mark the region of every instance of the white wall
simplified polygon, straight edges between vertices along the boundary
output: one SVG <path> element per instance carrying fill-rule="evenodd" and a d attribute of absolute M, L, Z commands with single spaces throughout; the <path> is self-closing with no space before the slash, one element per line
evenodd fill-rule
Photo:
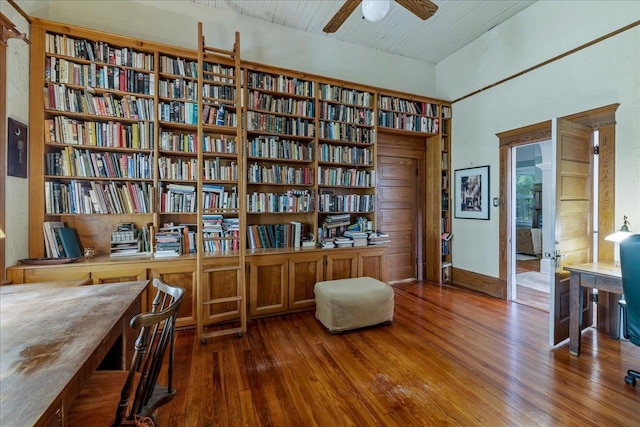
<path fill-rule="evenodd" d="M 16 264 L 17 260 L 28 257 L 28 179 L 8 176 L 6 180 L 6 189 L 1 189 L 0 191 L 6 191 L 5 222 L 5 265 L 10 266 Z M 29 45 L 23 41 L 15 39 L 10 39 L 7 44 L 7 55 L 6 110 L 7 116 L 28 125 L 29 71 Z M 27 21 L 10 5 L 4 0 L 0 0 L 0 11 L 11 20 L 19 31 L 29 35 L 29 26 Z M 6 140 L 1 142 L 6 145 Z"/>
<path fill-rule="evenodd" d="M 454 170 L 472 166 L 491 165 L 491 197 L 496 197 L 499 189 L 499 155 L 497 133 L 615 103 L 621 104 L 616 113 L 616 223 L 622 221 L 622 215 L 628 215 L 632 225 L 640 232 L 640 26 L 632 29 L 540 68 L 454 104 L 452 126 L 452 166 Z M 436 65 L 437 97 L 454 100 L 506 77 L 586 43 L 640 19 L 640 1 L 539 1 Z M 499 208 L 491 207 L 490 221 L 453 219 L 452 226 L 454 237 L 453 263 L 455 267 L 498 278 Z"/>
<path fill-rule="evenodd" d="M 193 49 L 197 49 L 197 23 L 202 21 L 206 45 L 226 49 L 232 48 L 236 31 L 240 31 L 241 58 L 250 61 L 386 88 L 434 97 L 435 90 L 435 65 L 382 52 L 377 50 L 338 41 L 322 35 L 316 35 L 240 15 L 230 11 L 220 10 L 186 1 L 146 0 L 121 0 L 99 1 L 56 0 L 50 2 L 49 14 L 36 16 L 48 19 Z"/>

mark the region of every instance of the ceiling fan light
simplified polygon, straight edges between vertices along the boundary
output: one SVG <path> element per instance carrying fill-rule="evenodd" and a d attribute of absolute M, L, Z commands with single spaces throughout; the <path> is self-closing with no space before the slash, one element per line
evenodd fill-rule
<path fill-rule="evenodd" d="M 371 22 L 377 22 L 383 19 L 387 14 L 389 10 L 390 6 L 390 0 L 363 0 L 362 3 L 362 11 L 364 18 Z"/>

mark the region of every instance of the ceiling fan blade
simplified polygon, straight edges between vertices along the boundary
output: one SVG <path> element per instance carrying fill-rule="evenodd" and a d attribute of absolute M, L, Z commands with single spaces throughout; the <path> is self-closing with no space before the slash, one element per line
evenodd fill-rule
<path fill-rule="evenodd" d="M 339 28 L 360 4 L 362 0 L 346 0 L 342 6 L 331 19 L 326 25 L 323 29 L 323 32 L 328 33 L 333 33 L 339 29 Z"/>
<path fill-rule="evenodd" d="M 428 0 L 396 0 L 397 4 L 398 3 L 418 17 L 423 20 L 427 19 L 434 15 L 438 8 L 438 6 L 432 2 Z"/>

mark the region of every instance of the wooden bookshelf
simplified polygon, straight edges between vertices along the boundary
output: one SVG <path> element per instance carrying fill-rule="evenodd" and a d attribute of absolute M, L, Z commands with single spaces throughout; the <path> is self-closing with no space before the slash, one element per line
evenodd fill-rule
<path fill-rule="evenodd" d="M 251 306 L 250 318 L 270 313 L 270 296 L 278 294 L 280 313 L 313 308 L 313 283 L 321 279 L 352 277 L 365 274 L 385 280 L 386 252 L 384 247 L 341 248 L 329 251 L 314 247 L 298 247 L 294 228 L 300 223 L 300 237 L 325 233 L 331 216 L 344 215 L 345 222 L 376 230 L 377 135 L 381 133 L 423 137 L 429 147 L 437 143 L 438 155 L 429 156 L 427 190 L 437 189 L 424 210 L 436 226 L 425 231 L 429 251 L 441 269 L 440 228 L 448 214 L 441 207 L 446 191 L 440 187 L 447 172 L 442 161 L 450 143 L 450 119 L 442 116 L 441 101 L 240 60 L 240 34 L 229 51 L 205 45 L 200 25 L 196 51 L 34 18 L 32 27 L 30 117 L 30 257 L 44 257 L 42 223 L 57 220 L 77 229 L 82 245 L 95 247 L 97 259 L 58 267 L 54 273 L 61 278 L 88 277 L 95 282 L 158 277 L 189 290 L 180 317 L 181 326 L 196 327 L 202 340 L 225 333 L 246 331 L 246 306 Z M 156 231 L 165 224 L 184 225 L 186 241 L 193 240 L 179 257 L 143 260 L 109 259 L 110 235 L 120 223 L 134 223 L 139 228 L 149 225 Z M 26 267 L 11 273 L 15 280 L 33 281 L 43 271 Z M 255 227 L 260 225 L 270 245 L 256 244 Z M 265 279 L 281 277 L 265 287 Z M 121 166 L 111 171 L 104 164 Z M 103 199 L 91 196 L 99 191 Z M 59 189 L 59 202 L 53 200 Z"/>
<path fill-rule="evenodd" d="M 246 172 L 247 234 L 248 246 L 251 252 L 300 246 L 301 237 L 315 229 L 316 157 L 316 127 L 315 114 L 316 106 L 315 93 L 317 83 L 299 74 L 265 67 L 254 67 L 246 71 L 247 121 Z"/>
<path fill-rule="evenodd" d="M 441 209 L 441 225 L 440 227 L 442 235 L 441 248 L 441 271 L 440 280 L 443 282 L 451 282 L 452 266 L 453 235 L 451 227 L 451 221 L 452 217 L 451 213 L 453 208 L 452 195 L 453 176 L 451 172 L 451 117 L 452 111 L 451 106 L 443 105 L 441 108 Z"/>

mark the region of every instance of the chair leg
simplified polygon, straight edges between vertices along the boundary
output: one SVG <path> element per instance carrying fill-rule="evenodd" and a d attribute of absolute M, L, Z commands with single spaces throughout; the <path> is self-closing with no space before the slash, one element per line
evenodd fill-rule
<path fill-rule="evenodd" d="M 626 383 L 632 386 L 636 386 L 636 379 L 640 379 L 640 372 L 633 370 L 628 370 L 627 375 L 625 378 L 625 383 Z"/>

